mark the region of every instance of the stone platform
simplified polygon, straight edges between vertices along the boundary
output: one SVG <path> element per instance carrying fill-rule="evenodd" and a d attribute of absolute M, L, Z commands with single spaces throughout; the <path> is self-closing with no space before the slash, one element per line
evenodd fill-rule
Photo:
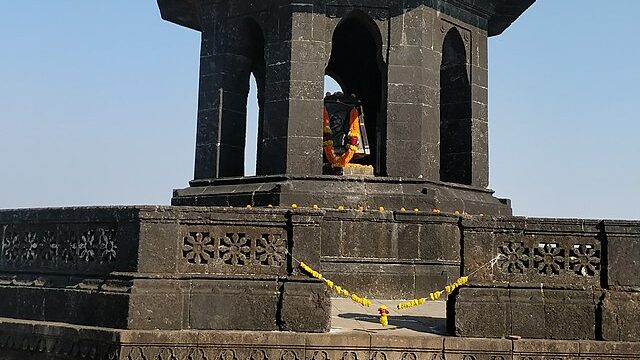
<path fill-rule="evenodd" d="M 0 259 L 0 317 L 40 321 L 58 321 L 78 325 L 140 330 L 153 329 L 172 330 L 203 329 L 329 331 L 329 299 L 324 285 L 302 273 L 292 263 L 288 253 L 303 259 L 316 268 L 320 265 L 320 212 L 308 210 L 291 211 L 280 209 L 223 209 L 150 207 L 81 208 L 0 210 L 0 228 L 2 239 Z"/>
<path fill-rule="evenodd" d="M 390 326 L 384 329 L 378 324 L 374 309 L 366 309 L 343 299 L 332 299 L 332 328 L 329 333 L 321 334 L 279 332 L 186 330 L 180 331 L 118 330 L 97 327 L 75 326 L 61 323 L 39 322 L 0 318 L 0 360 L 70 360 L 83 359 L 126 360 L 328 360 L 503 360 L 511 359 L 526 360 L 561 359 L 601 360 L 608 359 L 640 359 L 640 343 L 628 342 L 569 341 L 550 340 L 459 338 L 444 335 L 444 302 L 428 303 L 424 306 L 408 310 L 400 316 L 394 312 L 390 318 Z M 396 302 L 376 300 L 374 304 L 385 303 L 391 307 Z"/>
<path fill-rule="evenodd" d="M 184 341 L 198 347 L 200 334 L 237 330 L 329 333 L 332 312 L 327 287 L 300 271 L 296 262 L 300 259 L 352 293 L 371 298 L 406 299 L 421 297 L 450 283 L 462 274 L 474 273 L 469 285 L 449 296 L 446 327 L 442 315 L 391 318 L 391 324 L 421 333 L 450 334 L 468 338 L 520 336 L 533 339 L 640 341 L 640 283 L 636 275 L 640 272 L 640 222 L 449 215 L 417 211 L 369 211 L 303 208 L 161 207 L 129 207 L 0 210 L 1 251 L 0 256 L 0 314 L 8 323 L 5 333 L 30 325 L 33 331 L 60 331 L 56 329 L 100 327 L 99 335 L 114 339 L 158 329 L 151 337 L 179 336 L 181 330 L 192 336 Z M 351 328 L 356 332 L 378 328 L 375 310 L 363 316 L 361 309 L 341 310 L 344 305 L 334 300 L 334 309 L 343 315 L 333 318 L 333 332 Z M 501 256 L 493 266 L 482 267 L 497 256 Z M 447 351 L 445 338 L 437 352 Z M 351 318 L 358 326 L 341 324 Z"/>
<path fill-rule="evenodd" d="M 144 206 L 136 207 L 0 210 L 0 317 L 134 330 L 160 329 L 165 330 L 276 330 L 310 332 L 321 332 L 329 330 L 329 303 L 327 291 L 322 283 L 301 273 L 290 254 L 308 264 L 351 291 L 367 297 L 411 298 L 447 283 L 459 275 L 459 231 L 456 217 L 420 212 L 367 211 L 297 208 L 163 207 Z"/>
<path fill-rule="evenodd" d="M 495 198 L 492 190 L 480 187 L 435 181 L 418 178 L 358 176 L 310 175 L 305 176 L 287 175 L 275 175 L 271 176 L 235 177 L 191 180 L 189 188 L 174 190 L 172 204 L 179 206 L 265 206 L 270 205 L 287 207 L 293 204 L 310 207 L 315 204 L 322 208 L 335 208 L 341 205 L 347 208 L 377 209 L 381 206 L 391 210 L 397 210 L 401 208 L 426 210 L 439 209 L 443 212 L 452 214 L 456 211 L 461 213 L 509 216 L 512 212 L 510 200 Z"/>

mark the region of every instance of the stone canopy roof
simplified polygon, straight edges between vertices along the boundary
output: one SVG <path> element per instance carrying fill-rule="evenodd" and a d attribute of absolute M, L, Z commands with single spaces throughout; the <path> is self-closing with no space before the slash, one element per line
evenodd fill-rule
<path fill-rule="evenodd" d="M 488 36 L 500 35 L 522 14 L 533 4 L 536 0 L 412 0 L 401 2 L 397 0 L 360 0 L 363 6 L 379 3 L 401 12 L 404 4 L 404 9 L 424 5 L 443 10 L 448 6 L 452 6 L 464 9 L 472 13 L 488 20 Z M 201 30 L 199 11 L 202 0 L 157 0 L 163 19 L 199 31 Z M 228 0 L 208 0 L 214 3 L 221 3 Z"/>

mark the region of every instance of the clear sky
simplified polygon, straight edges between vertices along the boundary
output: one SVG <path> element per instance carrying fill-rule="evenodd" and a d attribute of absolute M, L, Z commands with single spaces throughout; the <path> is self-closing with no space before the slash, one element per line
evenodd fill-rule
<path fill-rule="evenodd" d="M 135 204 L 169 204 L 172 189 L 186 187 L 193 174 L 199 59 L 199 33 L 162 21 L 154 0 L 119 0 L 99 1 L 65 0 L 0 0 L 0 47 L 0 208 L 82 205 Z M 490 40 L 490 156 L 491 186 L 500 197 L 511 197 L 515 214 L 539 216 L 640 219 L 640 124 L 637 108 L 640 78 L 637 15 L 640 11 L 640 0 L 599 1 L 593 0 L 540 0 L 504 34 Z"/>

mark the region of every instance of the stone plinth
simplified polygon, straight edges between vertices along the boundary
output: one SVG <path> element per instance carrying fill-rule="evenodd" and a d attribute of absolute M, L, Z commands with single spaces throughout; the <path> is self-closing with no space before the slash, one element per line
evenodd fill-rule
<path fill-rule="evenodd" d="M 376 210 L 381 206 L 388 210 L 411 209 L 417 208 L 423 211 L 439 209 L 444 213 L 464 212 L 472 214 L 512 215 L 510 200 L 494 198 L 492 190 L 456 184 L 437 182 L 421 179 L 360 176 L 350 177 L 319 175 L 315 176 L 261 176 L 245 178 L 206 179 L 191 181 L 191 188 L 175 190 L 172 200 L 172 205 L 223 206 L 264 206 L 271 205 L 288 207 L 292 204 L 309 207 L 315 204 L 322 208 L 335 208 L 341 205 L 347 208 L 362 208 Z"/>

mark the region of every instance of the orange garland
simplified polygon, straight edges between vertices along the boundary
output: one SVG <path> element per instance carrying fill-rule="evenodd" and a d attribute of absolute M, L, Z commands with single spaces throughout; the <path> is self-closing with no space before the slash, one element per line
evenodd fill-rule
<path fill-rule="evenodd" d="M 349 114 L 349 131 L 347 135 L 350 139 L 356 139 L 349 142 L 346 146 L 346 151 L 341 156 L 337 156 L 334 150 L 333 142 L 331 139 L 331 130 L 328 111 L 327 112 L 326 105 L 323 110 L 323 132 L 324 136 L 323 147 L 325 155 L 333 167 L 346 167 L 350 162 L 358 149 L 359 135 L 359 117 L 358 112 L 354 107 Z"/>

